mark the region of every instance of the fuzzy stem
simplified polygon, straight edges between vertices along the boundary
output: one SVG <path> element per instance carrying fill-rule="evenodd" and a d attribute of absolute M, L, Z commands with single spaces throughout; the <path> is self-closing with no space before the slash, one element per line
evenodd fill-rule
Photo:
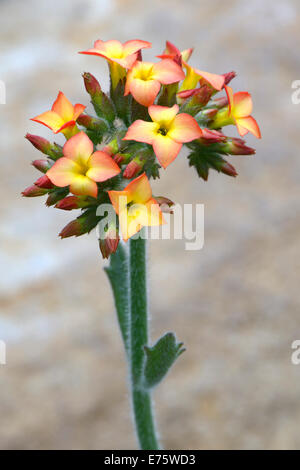
<path fill-rule="evenodd" d="M 130 328 L 130 354 L 132 397 L 134 416 L 137 434 L 141 449 L 146 450 L 154 450 L 159 449 L 158 440 L 156 436 L 155 424 L 153 419 L 152 402 L 150 392 L 142 389 L 141 384 L 142 371 L 144 360 L 144 346 L 148 344 L 148 319 L 147 296 L 146 263 L 146 240 L 141 237 L 130 240 L 130 279 L 131 305 Z"/>

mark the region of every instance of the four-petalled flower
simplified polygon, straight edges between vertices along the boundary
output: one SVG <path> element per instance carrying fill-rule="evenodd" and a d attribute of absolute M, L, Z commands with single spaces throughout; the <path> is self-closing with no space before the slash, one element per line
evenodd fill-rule
<path fill-rule="evenodd" d="M 152 145 L 154 152 L 163 168 L 165 168 L 176 158 L 184 143 L 192 141 L 202 136 L 202 131 L 197 122 L 193 117 L 185 113 L 178 114 L 179 107 L 176 103 L 173 107 L 168 107 L 153 105 L 148 108 L 149 114 L 153 122 L 148 122 L 141 120 L 136 120 L 129 128 L 123 140 L 133 140 L 146 143 Z"/>
<path fill-rule="evenodd" d="M 138 232 L 145 226 L 157 226 L 165 223 L 162 212 L 158 203 L 152 196 L 152 190 L 148 179 L 145 173 L 144 173 L 132 181 L 125 187 L 123 191 L 116 191 L 112 190 L 108 192 L 111 202 L 115 210 L 119 217 L 119 221 L 122 238 L 126 241 Z"/>
<path fill-rule="evenodd" d="M 53 184 L 59 187 L 70 186 L 70 192 L 76 195 L 84 195 L 96 198 L 98 193 L 97 182 L 103 182 L 115 176 L 120 173 L 120 168 L 109 155 L 101 151 L 94 152 L 94 147 L 92 142 L 84 132 L 80 132 L 68 140 L 63 147 L 63 157 L 56 161 L 54 165 L 47 172 L 47 176 Z"/>
<path fill-rule="evenodd" d="M 47 111 L 31 119 L 31 120 L 42 124 L 49 128 L 56 134 L 62 132 L 67 139 L 74 135 L 79 131 L 76 125 L 76 121 L 82 113 L 86 107 L 85 105 L 79 104 L 72 105 L 70 101 L 66 98 L 64 94 L 60 91 L 50 111 Z"/>

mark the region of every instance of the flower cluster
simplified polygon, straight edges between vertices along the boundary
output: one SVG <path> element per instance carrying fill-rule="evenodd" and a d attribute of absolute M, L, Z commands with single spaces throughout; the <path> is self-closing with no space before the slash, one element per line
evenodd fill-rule
<path fill-rule="evenodd" d="M 60 91 L 51 109 L 31 119 L 48 127 L 55 134 L 62 133 L 66 139 L 64 147 L 35 135 L 27 134 L 26 138 L 47 158 L 33 161 L 33 166 L 43 174 L 33 185 L 25 189 L 22 194 L 27 197 L 47 195 L 46 205 L 65 210 L 81 209 L 82 213 L 61 231 L 60 237 L 79 236 L 92 230 L 102 218 L 96 214 L 98 206 L 104 203 L 111 204 L 117 215 L 117 223 L 106 227 L 105 234 L 99 243 L 104 258 L 116 251 L 120 235 L 126 241 L 144 226 L 159 225 L 165 222 L 161 211 L 173 204 L 169 199 L 159 196 L 153 197 L 149 179 L 159 177 L 160 168 L 166 169 L 177 157 L 184 144 L 190 151 L 188 158 L 190 166 L 194 166 L 201 178 L 207 180 L 210 168 L 231 176 L 237 176 L 235 168 L 224 158 L 229 155 L 252 155 L 256 151 L 246 145 L 242 138 L 229 137 L 223 133 L 222 128 L 229 125 L 235 125 L 239 134 L 243 137 L 249 132 L 260 138 L 260 130 L 252 115 L 252 99 L 248 92 L 234 92 L 228 84 L 235 76 L 234 72 L 217 75 L 197 69 L 187 63 L 194 49 L 181 51 L 167 40 L 165 49 L 156 62 L 142 61 L 142 49 L 152 47 L 149 42 L 138 40 L 127 41 L 123 44 L 116 40 L 103 41 L 97 40 L 94 47 L 80 53 L 102 57 L 108 62 L 110 77 L 110 93 L 104 93 L 97 79 L 89 73 L 83 73 L 84 83 L 97 117 L 85 113 L 86 106 L 79 104 L 73 105 Z M 214 96 L 224 90 L 223 97 Z"/>

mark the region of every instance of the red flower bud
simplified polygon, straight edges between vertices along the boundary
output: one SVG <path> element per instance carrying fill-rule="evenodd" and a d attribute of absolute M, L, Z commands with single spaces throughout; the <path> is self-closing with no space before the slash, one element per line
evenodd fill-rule
<path fill-rule="evenodd" d="M 34 185 L 32 185 L 24 190 L 21 194 L 25 197 L 36 197 L 45 195 L 47 193 L 47 189 L 39 188 L 38 186 Z"/>
<path fill-rule="evenodd" d="M 101 252 L 104 259 L 109 257 L 112 253 L 115 253 L 118 247 L 119 241 L 120 240 L 119 235 L 117 229 L 113 226 L 109 228 L 105 234 L 105 238 L 99 240 L 99 247 Z"/>
<path fill-rule="evenodd" d="M 39 159 L 41 160 L 34 160 L 32 163 L 32 164 L 35 168 L 43 173 L 45 173 L 51 168 L 51 164 L 47 161 L 49 160 Z"/>
<path fill-rule="evenodd" d="M 81 196 L 67 196 L 59 201 L 54 207 L 59 209 L 66 210 L 70 210 L 82 208 L 87 206 L 90 203 L 86 203 L 86 199 L 85 196 L 79 197 Z"/>
<path fill-rule="evenodd" d="M 202 142 L 200 143 L 209 144 L 227 141 L 225 140 L 228 138 L 221 132 L 220 131 L 212 130 L 205 128 L 201 130 L 203 134 L 202 136 L 199 140 Z"/>
<path fill-rule="evenodd" d="M 221 172 L 227 175 L 234 177 L 236 177 L 238 174 L 235 169 L 232 165 L 225 161 L 224 162 L 221 168 Z"/>
<path fill-rule="evenodd" d="M 99 83 L 95 77 L 92 74 L 88 73 L 84 73 L 83 75 L 84 83 L 86 90 L 91 96 L 91 97 L 95 97 L 94 96 L 101 93 L 101 87 Z"/>
<path fill-rule="evenodd" d="M 232 79 L 236 77 L 236 72 L 232 71 L 231 72 L 223 74 L 224 78 L 225 78 L 225 82 L 224 85 L 227 85 Z"/>
<path fill-rule="evenodd" d="M 130 162 L 129 162 L 124 171 L 123 176 L 126 179 L 130 179 L 134 177 L 142 170 L 143 166 L 141 162 L 137 159 L 134 159 Z"/>
<path fill-rule="evenodd" d="M 82 228 L 79 219 L 75 219 L 65 226 L 59 234 L 59 235 L 62 239 L 65 238 L 73 236 L 77 236 L 81 235 L 81 230 Z"/>
<path fill-rule="evenodd" d="M 25 138 L 31 142 L 33 146 L 45 154 L 49 154 L 47 153 L 51 151 L 52 144 L 46 139 L 42 137 L 35 135 L 34 135 L 27 133 L 25 137 Z"/>
<path fill-rule="evenodd" d="M 245 141 L 241 139 L 237 138 L 230 138 L 232 139 L 228 139 L 224 147 L 224 149 L 228 154 L 237 155 L 251 155 L 256 153 L 255 149 L 252 148 L 245 145 Z"/>
<path fill-rule="evenodd" d="M 220 109 L 226 107 L 224 106 L 228 106 L 228 99 L 225 95 L 225 97 L 216 98 L 213 100 L 213 104 L 216 108 Z"/>
<path fill-rule="evenodd" d="M 213 119 L 217 113 L 218 111 L 218 109 L 212 108 L 211 109 L 207 109 L 203 111 L 202 112 L 205 117 L 209 119 Z"/>
<path fill-rule="evenodd" d="M 54 186 L 50 179 L 49 179 L 47 175 L 43 175 L 45 176 L 40 177 L 34 184 L 40 188 L 49 189 L 55 188 L 54 187 Z"/>

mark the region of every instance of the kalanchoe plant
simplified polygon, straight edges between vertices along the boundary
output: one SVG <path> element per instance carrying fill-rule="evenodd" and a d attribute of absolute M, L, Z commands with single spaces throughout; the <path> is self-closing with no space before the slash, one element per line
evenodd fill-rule
<path fill-rule="evenodd" d="M 79 104 L 72 105 L 61 91 L 50 109 L 32 120 L 46 126 L 56 134 L 61 132 L 67 140 L 63 147 L 36 135 L 27 134 L 26 138 L 46 157 L 32 161 L 32 165 L 43 174 L 21 194 L 27 197 L 47 196 L 46 205 L 68 211 L 79 209 L 81 214 L 60 231 L 61 238 L 80 236 L 91 231 L 103 220 L 103 214 L 97 210 L 106 203 L 116 214 L 115 222 L 107 222 L 99 236 L 99 245 L 103 258 L 110 258 L 110 264 L 105 269 L 112 287 L 120 328 L 129 365 L 133 411 L 139 444 L 142 449 L 160 449 L 152 410 L 151 391 L 165 376 L 174 362 L 184 350 L 182 343 L 178 343 L 173 333 L 167 333 L 153 345 L 149 345 L 145 237 L 137 237 L 145 226 L 160 225 L 164 223 L 163 211 L 172 212 L 172 200 L 162 196 L 153 196 L 150 181 L 159 177 L 161 168 L 166 169 L 177 157 L 184 144 L 189 150 L 188 163 L 194 167 L 201 178 L 207 181 L 210 169 L 235 177 L 238 173 L 226 159 L 230 155 L 250 155 L 256 152 L 241 139 L 224 135 L 222 128 L 234 124 L 242 138 L 249 132 L 260 138 L 260 130 L 252 114 L 252 99 L 248 92 L 233 93 L 228 84 L 235 76 L 234 72 L 217 75 L 194 68 L 187 63 L 194 49 L 188 49 L 182 52 L 168 41 L 158 62 L 143 62 L 141 50 L 152 46 L 149 42 L 137 40 L 128 41 L 123 44 L 116 40 L 105 41 L 97 40 L 92 48 L 81 53 L 102 57 L 107 60 L 110 74 L 110 92 L 105 94 L 96 78 L 88 72 L 83 74 L 84 84 L 92 103 L 96 116 L 85 113 L 86 106 Z M 214 96 L 224 90 L 223 97 Z"/>

